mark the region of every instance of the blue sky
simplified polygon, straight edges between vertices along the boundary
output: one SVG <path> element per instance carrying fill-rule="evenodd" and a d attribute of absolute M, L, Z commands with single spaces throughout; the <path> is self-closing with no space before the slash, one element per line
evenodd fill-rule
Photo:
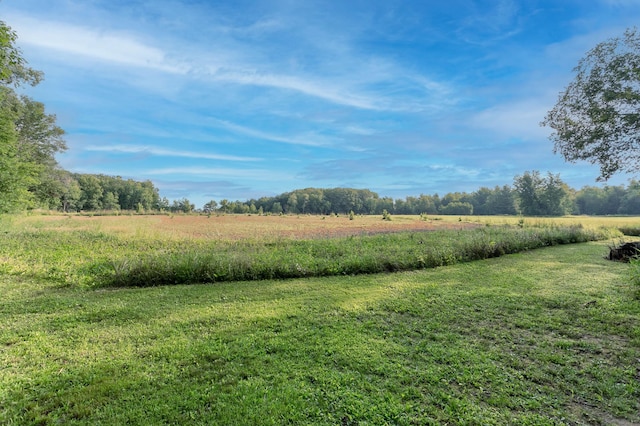
<path fill-rule="evenodd" d="M 511 184 L 514 176 L 529 170 L 558 173 L 573 188 L 596 184 L 598 168 L 587 163 L 569 164 L 553 152 L 548 129 L 538 125 L 572 77 L 572 69 L 590 47 L 640 22 L 640 0 L 421 1 L 183 0 L 1 0 L 0 17 L 18 33 L 18 44 L 32 67 L 45 72 L 45 82 L 26 92 L 45 105 L 67 132 L 68 152 L 57 157 L 62 167 L 73 172 L 105 174 L 152 181 L 169 200 L 186 197 L 199 206 L 212 199 L 244 200 L 309 187 L 363 187 L 391 197 L 476 190 L 480 187 Z M 632 176 L 620 174 L 608 184 L 624 184 Z"/>

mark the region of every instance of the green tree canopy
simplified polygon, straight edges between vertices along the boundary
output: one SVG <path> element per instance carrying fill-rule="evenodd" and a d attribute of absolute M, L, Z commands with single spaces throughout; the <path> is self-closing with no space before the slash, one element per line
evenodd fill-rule
<path fill-rule="evenodd" d="M 56 115 L 45 113 L 45 105 L 24 95 L 15 98 L 17 114 L 15 122 L 16 130 L 18 133 L 18 147 L 21 156 L 27 161 L 44 165 L 56 165 L 55 154 L 66 150 L 67 146 L 63 136 L 66 133 L 56 123 Z"/>
<path fill-rule="evenodd" d="M 0 20 L 0 212 L 24 209 L 29 206 L 38 205 L 49 207 L 55 203 L 62 191 L 60 187 L 61 183 L 55 171 L 57 164 L 54 157 L 55 153 L 66 150 L 66 145 L 62 138 L 64 131 L 55 124 L 56 117 L 45 113 L 44 105 L 25 96 L 18 96 L 13 89 L 23 84 L 36 85 L 42 80 L 42 73 L 28 67 L 26 61 L 15 44 L 17 37 L 8 25 Z"/>
<path fill-rule="evenodd" d="M 574 70 L 576 77 L 560 95 L 556 105 L 547 115 L 541 124 L 550 127 L 554 130 L 550 137 L 554 144 L 554 152 L 559 153 L 569 162 L 584 160 L 600 165 L 600 175 L 598 180 L 606 180 L 619 171 L 636 172 L 640 169 L 640 35 L 636 28 L 626 30 L 622 37 L 613 38 L 599 44 L 587 53 Z"/>
<path fill-rule="evenodd" d="M 538 171 L 527 172 L 522 175 L 514 177 L 514 189 L 518 200 L 521 213 L 525 215 L 536 216 L 557 216 L 567 214 L 570 210 L 570 188 L 560 179 L 559 175 L 555 175 L 549 172 L 546 177 L 542 177 Z"/>
<path fill-rule="evenodd" d="M 32 197 L 28 190 L 30 186 L 36 183 L 35 177 L 37 172 L 26 163 L 20 161 L 18 154 L 17 143 L 17 134 L 13 120 L 14 116 L 6 105 L 6 88 L 0 86 L 0 213 L 17 210 L 27 205 Z"/>
<path fill-rule="evenodd" d="M 42 72 L 33 69 L 27 66 L 27 61 L 23 58 L 22 53 L 16 46 L 17 34 L 4 22 L 0 20 L 0 84 L 4 86 L 17 86 L 24 83 L 31 85 L 36 85 L 41 81 L 43 76 Z"/>

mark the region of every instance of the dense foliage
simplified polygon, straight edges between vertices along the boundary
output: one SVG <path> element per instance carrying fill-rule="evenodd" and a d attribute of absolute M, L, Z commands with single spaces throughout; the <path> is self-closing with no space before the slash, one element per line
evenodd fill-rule
<path fill-rule="evenodd" d="M 556 105 L 547 115 L 543 124 L 555 130 L 551 137 L 555 145 L 555 151 L 560 153 L 568 161 L 586 160 L 600 166 L 600 178 L 605 180 L 618 171 L 636 172 L 640 170 L 640 147 L 639 143 L 640 125 L 640 34 L 636 28 L 626 31 L 622 37 L 616 37 L 601 43 L 588 52 L 575 69 L 576 77 L 560 96 Z"/>
<path fill-rule="evenodd" d="M 73 210 L 134 210 L 140 212 L 160 208 L 162 203 L 158 191 L 150 181 L 140 182 L 129 179 L 125 180 L 121 178 L 102 175 L 78 174 L 73 174 L 69 176 L 73 185 L 77 184 L 78 190 L 74 192 L 73 197 L 68 199 L 66 208 Z"/>
<path fill-rule="evenodd" d="M 394 214 L 418 215 L 423 214 L 464 215 L 511 215 L 520 214 L 532 216 L 556 216 L 568 214 L 603 215 L 640 215 L 640 182 L 633 180 L 626 186 L 585 187 L 577 191 L 571 188 L 556 175 L 549 173 L 544 178 L 537 170 L 515 177 L 513 186 L 507 185 L 491 188 L 483 187 L 471 193 L 461 192 L 449 193 L 441 197 L 437 194 L 431 195 L 410 196 L 403 199 L 394 199 L 390 197 L 380 197 L 377 193 L 367 190 L 344 188 L 327 189 L 311 188 L 297 190 L 270 197 L 240 201 L 223 200 L 219 203 L 213 200 L 205 204 L 203 210 L 207 212 L 218 211 L 224 213 L 260 214 L 265 213 L 284 214 L 357 214 L 382 215 L 384 211 Z"/>
<path fill-rule="evenodd" d="M 29 121 L 33 118 L 40 119 L 44 117 L 31 117 L 34 110 L 32 101 L 25 97 L 18 97 L 13 89 L 23 84 L 36 85 L 42 79 L 42 74 L 28 67 L 19 49 L 15 47 L 16 34 L 4 22 L 0 21 L 0 213 L 21 208 L 28 205 L 33 198 L 29 189 L 38 183 L 38 177 L 42 170 L 42 165 L 34 160 L 38 149 L 44 148 L 41 153 L 40 157 L 47 157 L 47 153 L 63 147 L 53 147 L 51 150 L 45 135 L 38 139 L 38 144 L 32 144 L 33 138 L 26 137 L 19 123 Z"/>

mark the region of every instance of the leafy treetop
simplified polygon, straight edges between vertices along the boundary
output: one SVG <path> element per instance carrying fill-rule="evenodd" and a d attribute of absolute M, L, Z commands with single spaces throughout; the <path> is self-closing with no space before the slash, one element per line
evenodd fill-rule
<path fill-rule="evenodd" d="M 28 67 L 27 62 L 23 57 L 20 49 L 15 46 L 17 35 L 5 22 L 0 21 L 0 84 L 6 86 L 18 86 L 23 83 L 31 85 L 36 85 L 43 79 L 43 73 Z"/>
<path fill-rule="evenodd" d="M 601 167 L 598 180 L 607 180 L 618 171 L 635 172 L 640 170 L 640 37 L 637 28 L 626 30 L 622 37 L 613 38 L 599 44 L 587 53 L 574 70 L 576 77 L 560 96 L 554 108 L 548 112 L 542 125 L 551 127 L 554 131 L 550 137 L 554 144 L 554 152 L 559 153 L 568 161 L 586 160 Z"/>

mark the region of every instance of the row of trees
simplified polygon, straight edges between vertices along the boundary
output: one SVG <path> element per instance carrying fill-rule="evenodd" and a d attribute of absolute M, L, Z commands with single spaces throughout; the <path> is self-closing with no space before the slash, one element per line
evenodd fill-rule
<path fill-rule="evenodd" d="M 165 206 L 159 196 L 159 192 L 150 181 L 141 182 L 132 180 L 125 180 L 120 177 L 86 174 L 73 174 L 66 172 L 60 172 L 64 177 L 65 185 L 50 201 L 49 208 L 56 208 L 64 211 L 97 210 L 135 210 L 139 212 L 151 210 L 157 210 Z"/>
<path fill-rule="evenodd" d="M 264 197 L 246 201 L 212 200 L 204 205 L 200 211 L 207 213 L 213 212 L 251 214 L 346 214 L 350 213 L 380 215 L 385 211 L 393 214 L 500 215 L 554 216 L 567 214 L 610 215 L 623 214 L 640 215 L 640 182 L 632 180 L 628 186 L 585 187 L 576 191 L 563 182 L 559 175 L 550 173 L 543 175 L 536 170 L 515 177 L 512 185 L 497 186 L 493 188 L 483 187 L 471 193 L 463 192 L 448 193 L 444 196 L 430 195 L 411 196 L 401 199 L 380 196 L 376 193 L 366 189 L 337 188 L 329 189 L 307 188 L 281 194 L 274 197 Z M 160 197 L 158 189 L 149 181 L 138 181 L 103 175 L 75 174 L 58 170 L 55 182 L 41 198 L 49 203 L 47 208 L 65 211 L 127 210 L 140 212 L 159 211 L 191 213 L 199 210 L 186 198 L 170 201 L 164 197 Z"/>
<path fill-rule="evenodd" d="M 537 171 L 531 171 L 515 177 L 512 185 L 497 186 L 493 188 L 483 187 L 472 193 L 462 192 L 448 193 L 442 197 L 437 194 L 431 195 L 410 196 L 403 199 L 380 197 L 377 193 L 367 190 L 344 188 L 325 189 L 311 188 L 296 190 L 275 196 L 245 201 L 213 200 L 205 204 L 202 210 L 207 213 L 218 211 L 224 213 L 260 214 L 264 213 L 279 214 L 346 214 L 350 213 L 379 215 L 386 211 L 393 214 L 500 215 L 555 216 L 569 214 L 608 215 L 640 215 L 640 182 L 632 180 L 628 186 L 585 187 L 576 191 L 563 182 L 559 175 L 550 173 L 544 176 Z"/>

